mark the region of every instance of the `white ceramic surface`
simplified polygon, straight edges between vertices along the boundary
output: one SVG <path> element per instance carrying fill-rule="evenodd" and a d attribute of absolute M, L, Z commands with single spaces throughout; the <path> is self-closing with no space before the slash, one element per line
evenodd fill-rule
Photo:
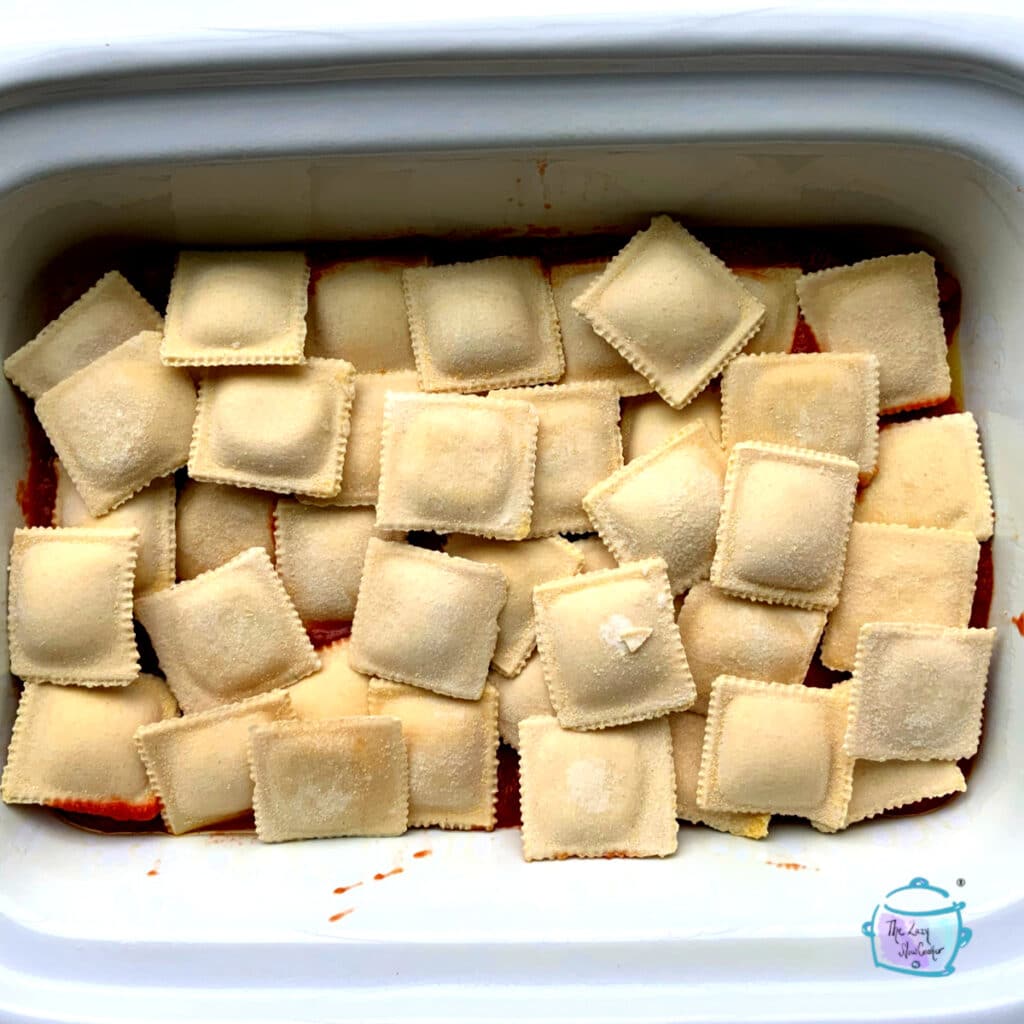
<path fill-rule="evenodd" d="M 486 228 L 632 229 L 651 211 L 677 212 L 692 224 L 884 224 L 914 231 L 961 279 L 964 295 L 961 341 L 967 402 L 980 421 L 997 504 L 993 624 L 1000 625 L 984 748 L 966 795 L 940 814 L 861 827 L 834 838 L 783 825 L 761 844 L 686 828 L 671 860 L 522 864 L 517 831 L 480 834 L 414 832 L 402 838 L 261 846 L 245 838 L 91 837 L 30 809 L 0 807 L 0 1020 L 499 1020 L 1016 1020 L 1024 1011 L 1024 877 L 1021 873 L 1024 745 L 1023 643 L 1008 618 L 1024 609 L 1024 557 L 1017 532 L 1022 494 L 1024 331 L 1024 23 L 949 14 L 921 22 L 897 3 L 882 17 L 827 14 L 818 23 L 756 13 L 757 46 L 737 19 L 657 14 L 592 19 L 575 38 L 564 23 L 494 21 L 481 50 L 455 20 L 406 32 L 286 36 L 273 30 L 237 45 L 216 32 L 164 39 L 156 25 L 146 46 L 115 43 L 108 76 L 97 40 L 82 48 L 0 45 L 0 337 L 8 352 L 38 329 L 38 271 L 56 255 L 85 240 L 121 235 L 186 243 L 248 243 L 420 233 L 469 235 Z M 974 938 L 948 979 L 907 978 L 875 969 L 861 927 L 883 895 L 918 875 L 956 891 Z M 13 486 L 24 470 L 23 425 L 11 389 L 0 387 L 0 533 L 18 524 Z M 12 691 L 0 687 L 0 748 L 10 731 Z M 405 872 L 337 896 L 331 891 L 398 866 Z"/>

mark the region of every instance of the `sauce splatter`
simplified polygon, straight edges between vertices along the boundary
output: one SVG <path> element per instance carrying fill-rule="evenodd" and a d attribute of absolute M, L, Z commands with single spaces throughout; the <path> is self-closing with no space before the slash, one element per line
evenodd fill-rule
<path fill-rule="evenodd" d="M 355 908 L 350 908 L 333 914 L 327 919 L 332 923 L 340 920 L 353 913 Z"/>
<path fill-rule="evenodd" d="M 1011 620 L 1016 627 L 1020 635 L 1024 637 L 1024 612 L 1023 612 L 1015 616 L 1011 617 Z"/>
<path fill-rule="evenodd" d="M 797 862 L 793 862 L 766 860 L 765 864 L 789 871 L 801 871 L 808 870 L 808 866 Z"/>
<path fill-rule="evenodd" d="M 377 881 L 386 879 L 387 878 L 401 873 L 405 870 L 401 867 L 396 867 L 390 871 L 383 873 L 377 873 L 373 876 L 373 880 Z"/>
<path fill-rule="evenodd" d="M 333 894 L 343 894 L 355 888 L 365 884 L 361 881 L 345 886 L 339 886 L 333 890 Z"/>
<path fill-rule="evenodd" d="M 431 849 L 424 849 L 414 853 L 413 856 L 414 858 L 419 859 L 429 856 L 433 853 Z"/>

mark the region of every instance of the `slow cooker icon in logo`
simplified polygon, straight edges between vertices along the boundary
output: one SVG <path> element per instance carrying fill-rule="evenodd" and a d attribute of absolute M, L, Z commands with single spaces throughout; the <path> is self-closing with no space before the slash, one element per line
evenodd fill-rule
<path fill-rule="evenodd" d="M 954 962 L 960 950 L 970 942 L 973 932 L 963 924 L 961 914 L 965 903 L 951 900 L 947 891 L 930 885 L 925 878 L 917 877 L 904 886 L 887 893 L 884 901 L 876 907 L 871 919 L 862 925 L 863 934 L 870 939 L 874 961 L 877 967 L 907 974 L 935 977 L 947 976 L 954 972 Z"/>

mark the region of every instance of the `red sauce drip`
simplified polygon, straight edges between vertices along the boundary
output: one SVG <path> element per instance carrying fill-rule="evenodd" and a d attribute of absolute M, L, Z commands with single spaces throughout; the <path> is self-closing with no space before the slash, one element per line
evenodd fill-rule
<path fill-rule="evenodd" d="M 333 890 L 333 894 L 343 894 L 355 888 L 365 884 L 361 881 L 347 886 L 339 886 Z"/>
<path fill-rule="evenodd" d="M 401 867 L 396 867 L 390 871 L 383 873 L 378 873 L 373 876 L 373 880 L 377 881 L 386 879 L 386 878 L 403 873 L 404 869 Z"/>
<path fill-rule="evenodd" d="M 771 866 L 790 871 L 799 871 L 808 870 L 807 865 L 801 864 L 797 862 L 780 862 L 768 860 L 765 863 Z"/>
<path fill-rule="evenodd" d="M 327 620 L 325 621 L 312 621 L 304 623 L 306 631 L 314 648 L 318 649 L 329 646 L 337 641 L 348 638 L 351 634 L 351 621 Z"/>
<path fill-rule="evenodd" d="M 28 466 L 26 478 L 17 483 L 16 496 L 26 526 L 52 526 L 57 482 L 54 450 L 35 415 L 29 411 L 27 404 L 21 403 L 27 432 Z"/>
<path fill-rule="evenodd" d="M 158 870 L 154 868 L 147 871 L 147 876 L 151 877 L 156 876 L 159 874 Z"/>
<path fill-rule="evenodd" d="M 416 852 L 413 855 L 414 858 L 419 859 L 432 855 L 432 850 L 428 849 L 424 849 Z"/>
<path fill-rule="evenodd" d="M 68 812 L 105 818 L 118 822 L 148 822 L 160 814 L 160 803 L 155 799 L 144 804 L 133 804 L 120 800 L 101 801 L 79 800 L 61 800 L 49 801 L 48 805 Z"/>
<path fill-rule="evenodd" d="M 1024 612 L 1012 617 L 1011 620 L 1016 627 L 1020 635 L 1024 637 Z"/>
<path fill-rule="evenodd" d="M 333 914 L 327 919 L 332 923 L 340 920 L 354 912 L 354 908 L 350 908 Z"/>
<path fill-rule="evenodd" d="M 498 751 L 498 773 L 495 828 L 517 828 L 521 826 L 519 763 L 519 753 L 512 747 L 502 744 Z"/>

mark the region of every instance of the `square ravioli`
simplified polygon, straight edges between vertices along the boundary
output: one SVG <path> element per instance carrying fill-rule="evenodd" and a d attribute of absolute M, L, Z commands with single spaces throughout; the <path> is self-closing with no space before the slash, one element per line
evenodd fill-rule
<path fill-rule="evenodd" d="M 512 399 L 528 401 L 539 416 L 532 518 L 530 536 L 543 537 L 561 533 L 588 532 L 591 527 L 583 507 L 583 498 L 591 488 L 623 466 L 618 394 L 610 384 L 578 384 L 548 386 L 492 392 L 489 397 L 503 400 Z"/>
<path fill-rule="evenodd" d="M 35 412 L 62 463 L 92 516 L 102 516 L 156 479 L 171 474 L 186 464 L 196 411 L 196 390 L 187 372 L 163 366 L 159 360 L 160 334 L 146 331 L 131 338 L 45 392 L 36 403 Z"/>
<path fill-rule="evenodd" d="M 550 280 L 555 307 L 560 327 L 565 363 L 564 383 L 610 382 L 622 396 L 648 394 L 651 390 L 651 384 L 629 364 L 611 345 L 595 332 L 589 322 L 573 308 L 573 303 L 603 272 L 607 265 L 606 259 L 553 266 L 550 270 Z"/>
<path fill-rule="evenodd" d="M 852 792 L 846 817 L 839 827 L 824 827 L 817 823 L 811 823 L 822 832 L 834 832 L 860 821 L 874 817 L 886 811 L 926 800 L 966 791 L 966 781 L 960 768 L 954 762 L 928 761 L 889 761 L 885 762 L 857 761 L 854 767 Z"/>
<path fill-rule="evenodd" d="M 264 492 L 224 485 L 188 480 L 178 494 L 176 514 L 177 554 L 177 575 L 180 580 L 192 579 L 227 562 L 249 548 L 262 546 L 270 555 L 274 552 L 273 527 L 274 495 Z"/>
<path fill-rule="evenodd" d="M 408 752 L 408 827 L 438 826 L 447 829 L 493 829 L 495 822 L 495 802 L 497 790 L 498 698 L 494 687 L 486 686 L 479 701 L 468 701 L 432 694 L 413 686 L 373 680 L 369 689 L 369 706 L 371 714 L 391 717 L 399 721 Z"/>
<path fill-rule="evenodd" d="M 743 348 L 763 322 L 764 308 L 716 256 L 672 219 L 662 216 L 653 219 L 649 228 L 636 234 L 597 280 L 573 304 L 573 308 L 589 320 L 596 332 L 614 346 L 672 407 L 682 408 Z"/>
<path fill-rule="evenodd" d="M 533 593 L 537 619 L 537 643 L 551 700 L 560 726 L 575 729 L 599 729 L 657 717 L 687 708 L 694 702 L 695 690 L 673 615 L 673 601 L 664 560 L 651 559 L 538 586 Z"/>
<path fill-rule="evenodd" d="M 697 583 L 687 594 L 677 620 L 683 645 L 698 694 L 691 711 L 706 715 L 712 684 L 720 674 L 789 684 L 803 683 L 827 619 L 823 611 L 768 604 L 731 596 L 708 583 Z"/>
<path fill-rule="evenodd" d="M 667 564 L 670 584 L 674 594 L 682 593 L 699 580 L 707 578 L 715 552 L 715 543 L 723 497 L 726 465 L 725 454 L 703 424 L 698 422 L 680 431 L 658 449 L 637 459 L 596 485 L 584 498 L 584 509 L 606 546 L 620 563 L 661 556 Z"/>
<path fill-rule="evenodd" d="M 729 458 L 716 551 L 710 574 L 712 583 L 730 593 L 753 600 L 817 609 L 831 609 L 838 600 L 858 481 L 858 465 L 851 460 L 829 454 L 762 443 L 746 442 L 734 446 Z"/>
<path fill-rule="evenodd" d="M 624 461 L 628 464 L 637 458 L 658 448 L 681 430 L 701 421 L 717 443 L 721 441 L 721 405 L 718 386 L 709 386 L 682 409 L 674 409 L 656 395 L 650 395 L 624 399 L 621 403 L 621 430 L 623 441 Z"/>
<path fill-rule="evenodd" d="M 639 723 L 598 732 L 575 732 L 562 729 L 553 717 L 530 717 L 520 724 L 522 835 L 523 851 L 525 860 L 608 857 L 665 857 L 677 850 L 676 794 L 670 730 L 667 719 Z"/>
<path fill-rule="evenodd" d="M 313 276 L 307 317 L 308 331 L 306 349 L 307 355 L 344 359 L 353 364 L 360 374 L 393 371 L 416 370 L 402 284 L 402 271 L 407 267 L 419 265 L 423 261 L 371 258 L 334 263 Z"/>
<path fill-rule="evenodd" d="M 509 678 L 493 672 L 488 681 L 496 689 L 498 696 L 498 728 L 501 741 L 518 750 L 519 745 L 519 724 L 527 718 L 535 716 L 554 716 L 555 712 L 551 704 L 540 658 L 535 654 L 526 664 L 518 675 Z"/>
<path fill-rule="evenodd" d="M 934 527 L 970 531 L 981 541 L 989 539 L 993 532 L 993 507 L 976 421 L 969 412 L 890 424 L 881 431 L 879 438 L 878 474 L 860 496 L 855 509 L 855 519 L 864 522 L 896 523 L 919 527 Z"/>
<path fill-rule="evenodd" d="M 306 331 L 307 288 L 309 271 L 303 252 L 214 251 L 188 251 L 179 254 L 170 289 L 161 357 L 168 366 L 207 366 L 303 363 Z"/>
<path fill-rule="evenodd" d="M 704 810 L 698 807 L 696 797 L 704 739 L 706 721 L 703 715 L 687 711 L 669 716 L 676 781 L 677 818 L 695 824 L 703 824 L 718 831 L 753 839 L 761 839 L 767 835 L 770 818 L 768 814 L 751 814 Z"/>
<path fill-rule="evenodd" d="M 369 678 L 351 668 L 348 661 L 349 639 L 343 639 L 318 650 L 321 666 L 320 670 L 289 686 L 287 691 L 296 717 L 305 720 L 315 720 L 367 715 Z"/>
<path fill-rule="evenodd" d="M 800 307 L 823 352 L 870 352 L 878 358 L 880 370 L 880 410 L 883 414 L 940 403 L 950 396 L 951 383 L 934 260 L 924 252 L 883 257 L 805 275 L 797 283 Z"/>
<path fill-rule="evenodd" d="M 528 536 L 531 526 L 539 415 L 528 402 L 466 396 L 389 393 L 386 397 L 376 524 L 382 529 L 458 532 L 499 539 L 520 540 Z"/>
<path fill-rule="evenodd" d="M 135 596 L 168 587 L 175 582 L 175 486 L 172 478 L 157 480 L 112 511 L 101 517 L 92 517 L 66 472 L 58 461 L 56 465 L 57 485 L 52 524 L 57 527 L 71 527 L 137 530 L 139 534 L 134 586 Z"/>
<path fill-rule="evenodd" d="M 978 749 L 989 666 L 996 630 L 959 628 L 923 624 L 872 622 L 860 628 L 844 750 L 854 758 L 868 760 L 957 760 L 972 757 Z"/>
<path fill-rule="evenodd" d="M 722 444 L 727 448 L 744 441 L 761 441 L 832 453 L 857 462 L 862 479 L 874 473 L 878 450 L 878 362 L 874 356 L 866 353 L 845 354 L 810 354 L 741 356 L 728 365 L 722 377 Z"/>
<path fill-rule="evenodd" d="M 497 567 L 412 546 L 371 538 L 368 545 L 352 629 L 349 657 L 351 667 L 366 674 L 418 686 L 445 695 L 475 701 L 481 697 L 498 637 L 498 616 L 506 601 L 507 588 L 503 572 Z"/>
<path fill-rule="evenodd" d="M 8 636 L 11 672 L 26 681 L 91 686 L 123 686 L 137 678 L 140 666 L 132 620 L 134 579 L 138 548 L 138 530 L 81 528 L 16 528 L 10 555 L 8 595 Z"/>
<path fill-rule="evenodd" d="M 869 622 L 907 622 L 966 627 L 971 614 L 980 548 L 976 539 L 967 532 L 854 522 L 850 535 L 845 573 L 838 603 L 830 615 L 822 643 L 821 661 L 834 670 L 853 671 L 855 664 L 855 652 L 860 627 Z"/>
<path fill-rule="evenodd" d="M 294 717 L 287 692 L 279 690 L 198 713 L 138 728 L 135 739 L 153 789 L 159 798 L 162 818 L 169 832 L 176 835 L 236 818 L 252 808 L 253 789 L 248 760 L 248 733 L 253 726 Z"/>
<path fill-rule="evenodd" d="M 344 360 L 311 359 L 303 366 L 252 369 L 246 372 L 214 371 L 205 376 L 200 385 L 198 406 L 188 463 L 189 476 L 202 481 L 332 498 L 340 489 L 354 390 L 354 369 Z"/>
<path fill-rule="evenodd" d="M 748 353 L 788 353 L 792 347 L 798 318 L 798 307 L 796 283 L 803 273 L 799 267 L 785 266 L 732 268 L 734 273 L 744 288 L 764 305 L 766 311 L 764 321 L 743 350 Z"/>
<path fill-rule="evenodd" d="M 536 640 L 533 589 L 538 584 L 574 575 L 582 568 L 582 556 L 563 538 L 551 538 L 511 543 L 454 535 L 448 539 L 445 550 L 448 554 L 496 566 L 503 572 L 508 586 L 507 600 L 498 617 L 498 640 L 491 664 L 503 675 L 511 677 L 519 672 L 534 649 Z"/>
<path fill-rule="evenodd" d="M 126 687 L 85 689 L 77 686 L 56 686 L 44 683 L 28 684 L 20 698 L 6 765 L 0 786 L 3 802 L 43 804 L 74 812 L 99 815 L 118 820 L 150 820 L 158 815 L 160 808 L 134 744 L 135 729 L 176 715 L 177 705 L 163 681 L 143 673 Z"/>
<path fill-rule="evenodd" d="M 190 714 L 239 700 L 289 684 L 315 672 L 321 666 L 292 603 L 264 548 L 255 548 L 202 575 L 136 601 L 136 615 L 146 629 L 163 672 L 183 711 Z"/>
<path fill-rule="evenodd" d="M 253 802 L 257 837 L 264 842 L 348 836 L 397 836 L 407 831 L 409 791 L 408 768 L 401 724 L 395 718 L 349 717 L 330 721 L 304 722 L 279 721 L 255 726 L 250 732 L 250 758 L 254 790 Z"/>
<path fill-rule="evenodd" d="M 336 496 L 325 499 L 303 499 L 313 503 L 343 506 L 364 506 L 377 504 L 380 473 L 384 407 L 388 392 L 411 393 L 418 391 L 417 377 L 414 371 L 373 374 L 356 374 L 354 381 L 354 396 L 351 412 L 351 423 L 346 449 L 341 486 Z"/>
<path fill-rule="evenodd" d="M 402 274 L 413 349 L 422 389 L 429 392 L 445 391 L 472 392 L 557 381 L 565 369 L 558 322 L 549 284 L 538 259 L 497 257 L 471 262 L 407 269 Z"/>
<path fill-rule="evenodd" d="M 321 508 L 282 498 L 275 510 L 275 541 L 277 570 L 303 622 L 350 620 L 354 614 L 367 544 L 375 532 L 374 522 L 375 514 L 372 508 Z"/>
<path fill-rule="evenodd" d="M 697 791 L 697 803 L 701 810 L 794 815 L 837 828 L 844 820 L 851 793 L 853 762 L 843 751 L 848 695 L 847 688 L 820 689 L 721 676 L 713 684 Z"/>
<path fill-rule="evenodd" d="M 37 399 L 46 391 L 95 360 L 141 332 L 162 330 L 163 318 L 131 285 L 119 272 L 111 271 L 105 275 L 56 319 L 48 324 L 33 338 L 4 361 L 4 372 L 29 398 Z"/>

